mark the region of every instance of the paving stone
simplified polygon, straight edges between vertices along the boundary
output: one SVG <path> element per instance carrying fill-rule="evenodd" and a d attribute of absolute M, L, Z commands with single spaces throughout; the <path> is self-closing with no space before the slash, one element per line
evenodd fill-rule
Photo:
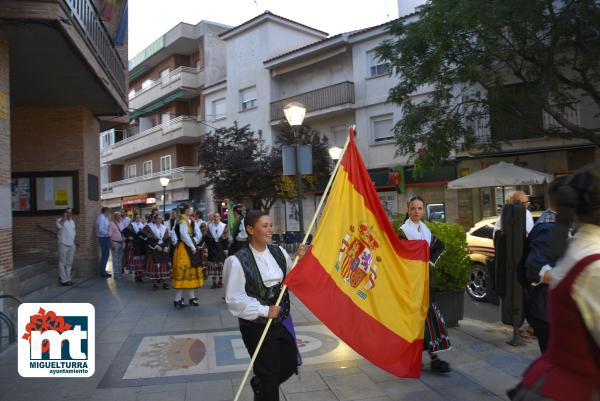
<path fill-rule="evenodd" d="M 186 401 L 228 401 L 233 399 L 234 394 L 230 380 L 215 380 L 217 381 L 195 382 L 187 383 L 186 392 Z"/>
<path fill-rule="evenodd" d="M 357 367 L 349 367 L 347 368 L 331 368 L 319 369 L 318 371 L 322 377 L 328 377 L 332 376 L 345 375 L 362 373 L 362 371 Z"/>
<path fill-rule="evenodd" d="M 186 390 L 187 385 L 184 381 L 180 383 L 166 384 L 154 385 L 144 386 L 140 387 L 140 393 L 157 393 L 172 392 L 177 391 Z"/>
<path fill-rule="evenodd" d="M 99 389 L 95 390 L 91 397 L 90 401 L 136 401 L 138 396 L 139 388 L 133 387 L 126 388 L 117 388 Z"/>
<path fill-rule="evenodd" d="M 310 392 L 328 389 L 327 385 L 317 371 L 302 371 L 301 375 L 294 375 L 281 386 L 284 394 L 288 394 L 302 392 Z"/>
<path fill-rule="evenodd" d="M 385 394 L 365 373 L 360 373 L 356 374 L 342 375 L 325 377 L 324 379 L 339 400 L 344 401 L 358 400 L 371 397 L 371 398 L 385 395 Z"/>
<path fill-rule="evenodd" d="M 321 390 L 319 391 L 296 393 L 286 395 L 286 400 L 289 401 L 339 401 L 339 400 L 332 391 L 328 390 Z"/>
<path fill-rule="evenodd" d="M 506 390 L 518 384 L 520 378 L 516 378 L 484 361 L 479 361 L 458 366 L 457 370 L 461 371 L 463 374 L 479 384 L 499 397 L 505 397 L 506 393 Z"/>
<path fill-rule="evenodd" d="M 393 381 L 398 379 L 398 377 L 372 364 L 363 365 L 358 368 L 370 377 L 370 379 L 375 383 L 379 383 L 389 381 Z"/>
<path fill-rule="evenodd" d="M 138 396 L 137 401 L 185 401 L 186 397 L 186 393 L 185 390 L 180 390 L 176 391 L 169 392 L 151 393 L 139 393 Z"/>
<path fill-rule="evenodd" d="M 392 401 L 409 400 L 422 400 L 416 397 L 410 398 L 409 396 L 413 394 L 428 393 L 437 394 L 429 388 L 423 383 L 417 379 L 400 379 L 398 378 L 394 381 L 389 381 L 380 383 L 379 387 Z"/>

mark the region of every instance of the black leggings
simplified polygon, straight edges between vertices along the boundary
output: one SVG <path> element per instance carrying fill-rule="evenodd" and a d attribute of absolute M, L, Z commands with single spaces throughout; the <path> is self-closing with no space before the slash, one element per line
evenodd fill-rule
<path fill-rule="evenodd" d="M 527 316 L 527 320 L 534 330 L 534 333 L 537 338 L 541 353 L 544 353 L 547 347 L 549 336 L 549 323 L 545 321 L 529 316 Z"/>
<path fill-rule="evenodd" d="M 258 377 L 262 392 L 262 397 L 256 400 L 265 401 L 279 401 L 279 385 L 287 380 L 293 374 L 297 372 L 297 348 L 290 334 L 282 324 L 278 323 L 273 323 L 270 327 L 256 359 L 253 368 L 254 374 Z M 264 329 L 264 325 L 240 322 L 240 329 L 243 341 L 251 357 L 255 350 Z"/>

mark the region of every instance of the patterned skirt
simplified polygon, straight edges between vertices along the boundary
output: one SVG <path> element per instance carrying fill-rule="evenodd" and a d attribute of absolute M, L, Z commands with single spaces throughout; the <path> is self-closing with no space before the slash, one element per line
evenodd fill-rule
<path fill-rule="evenodd" d="M 222 277 L 223 273 L 223 263 L 221 262 L 213 262 L 207 261 L 206 263 L 208 276 L 209 275 L 210 276 Z"/>
<path fill-rule="evenodd" d="M 133 248 L 134 247 L 130 246 L 128 251 L 127 266 L 130 271 L 136 273 L 143 271 L 146 265 L 146 255 L 142 255 L 136 256 L 134 253 Z"/>
<path fill-rule="evenodd" d="M 169 253 L 153 252 L 148 255 L 146 267 L 144 276 L 151 280 L 160 280 L 167 279 L 171 278 L 172 274 L 171 261 L 170 263 Z"/>
<path fill-rule="evenodd" d="M 172 265 L 173 269 L 172 282 L 172 288 L 179 289 L 191 289 L 198 288 L 203 286 L 203 269 L 200 267 L 192 267 L 186 246 L 183 242 L 179 242 L 176 246 L 173 255 L 173 261 Z"/>
<path fill-rule="evenodd" d="M 451 348 L 451 344 L 443 317 L 438 307 L 435 303 L 431 302 L 429 308 L 425 323 L 424 342 L 424 349 L 432 353 L 434 353 L 447 350 Z"/>

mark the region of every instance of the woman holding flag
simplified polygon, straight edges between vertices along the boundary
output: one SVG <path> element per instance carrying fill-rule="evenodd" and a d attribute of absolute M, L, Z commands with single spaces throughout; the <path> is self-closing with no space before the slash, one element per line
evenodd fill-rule
<path fill-rule="evenodd" d="M 408 216 L 406 220 L 399 230 L 398 235 L 400 239 L 417 240 L 426 240 L 430 247 L 430 266 L 434 266 L 435 262 L 443 250 L 443 244 L 436 238 L 431 233 L 428 227 L 421 221 L 424 214 L 424 200 L 418 196 L 412 196 L 408 202 Z M 446 350 L 450 348 L 450 343 L 443 318 L 438 308 L 434 303 L 430 303 L 429 310 L 425 323 L 425 333 L 424 346 L 428 351 L 431 358 L 430 366 L 432 371 L 440 373 L 446 373 L 451 371 L 449 363 L 440 359 L 435 353 Z"/>
<path fill-rule="evenodd" d="M 225 290 L 225 301 L 230 312 L 238 318 L 243 341 L 250 355 L 254 353 L 269 318 L 273 320 L 253 367 L 255 376 L 250 381 L 255 396 L 254 401 L 279 401 L 279 385 L 288 379 L 297 369 L 300 360 L 291 321 L 289 296 L 286 292 L 279 306 L 275 305 L 283 280 L 293 265 L 292 259 L 283 248 L 272 245 L 273 225 L 268 212 L 252 210 L 246 214 L 244 222 L 248 237 L 249 246 L 241 248 L 236 254 L 228 257 L 224 266 Z M 298 250 L 298 255 L 303 256 L 306 248 L 302 245 Z"/>

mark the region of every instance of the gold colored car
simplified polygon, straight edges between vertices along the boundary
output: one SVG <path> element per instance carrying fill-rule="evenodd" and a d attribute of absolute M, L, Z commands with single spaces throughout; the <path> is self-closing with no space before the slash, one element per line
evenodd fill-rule
<path fill-rule="evenodd" d="M 469 282 L 467 285 L 467 291 L 470 297 L 477 301 L 484 301 L 488 298 L 488 293 L 486 285 L 487 278 L 486 259 L 490 256 L 494 256 L 495 252 L 493 240 L 493 234 L 494 226 L 498 217 L 494 216 L 483 219 L 475 224 L 466 234 L 466 238 L 472 264 L 472 268 Z M 541 215 L 542 211 L 533 211 L 532 216 L 535 222 Z"/>

